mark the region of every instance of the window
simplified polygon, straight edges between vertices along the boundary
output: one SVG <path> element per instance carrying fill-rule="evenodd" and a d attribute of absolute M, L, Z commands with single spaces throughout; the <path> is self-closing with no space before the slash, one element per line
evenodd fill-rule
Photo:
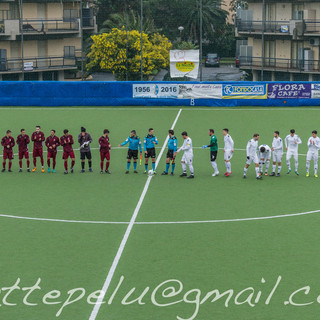
<path fill-rule="evenodd" d="M 67 58 L 74 58 L 75 56 L 75 46 L 65 46 L 64 49 L 64 57 Z"/>

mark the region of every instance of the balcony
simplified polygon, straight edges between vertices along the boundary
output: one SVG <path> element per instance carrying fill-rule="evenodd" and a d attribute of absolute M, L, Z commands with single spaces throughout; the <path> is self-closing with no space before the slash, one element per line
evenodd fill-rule
<path fill-rule="evenodd" d="M 240 33 L 259 34 L 263 31 L 268 34 L 290 34 L 290 22 L 288 21 L 264 21 L 266 22 L 251 20 L 245 20 L 237 19 L 236 22 L 236 26 L 239 34 Z"/>
<path fill-rule="evenodd" d="M 315 20 L 305 19 L 304 22 L 305 23 L 304 28 L 304 34 L 307 35 L 320 35 L 320 20 Z"/>
<path fill-rule="evenodd" d="M 40 34 L 47 35 L 45 34 L 78 33 L 79 31 L 79 22 L 76 18 L 69 21 L 59 20 L 27 20 L 23 20 L 23 31 L 26 35 L 30 34 L 31 35 Z"/>
<path fill-rule="evenodd" d="M 319 60 L 312 60 L 294 59 L 272 58 L 263 58 L 259 57 L 242 56 L 240 59 L 240 68 L 247 69 L 258 70 L 262 70 L 262 60 L 264 63 L 264 70 L 275 71 L 293 72 L 312 73 L 316 73 L 320 72 L 320 65 Z"/>
<path fill-rule="evenodd" d="M 4 21 L 1 21 L 0 19 L 0 35 L 5 33 L 5 28 Z"/>
<path fill-rule="evenodd" d="M 43 57 L 25 58 L 22 60 L 21 58 L 13 59 L 8 59 L 0 60 L 0 73 L 18 73 L 22 72 L 23 65 L 25 72 L 32 71 L 45 71 L 54 70 L 73 69 L 77 69 L 77 64 L 76 57 L 59 57 L 53 56 L 55 57 Z"/>

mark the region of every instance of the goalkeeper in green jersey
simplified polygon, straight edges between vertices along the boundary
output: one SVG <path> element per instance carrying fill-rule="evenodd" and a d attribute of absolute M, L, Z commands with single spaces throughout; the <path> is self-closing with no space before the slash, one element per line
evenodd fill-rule
<path fill-rule="evenodd" d="M 214 170 L 214 172 L 212 175 L 212 176 L 216 176 L 220 174 L 219 173 L 218 167 L 216 161 L 218 151 L 218 147 L 217 138 L 214 133 L 214 129 L 209 129 L 210 143 L 209 145 L 205 145 L 201 148 L 204 149 L 210 147 L 210 158 L 211 164 Z"/>

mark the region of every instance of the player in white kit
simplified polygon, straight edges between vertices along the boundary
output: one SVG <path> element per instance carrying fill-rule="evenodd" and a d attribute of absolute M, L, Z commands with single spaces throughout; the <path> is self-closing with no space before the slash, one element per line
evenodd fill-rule
<path fill-rule="evenodd" d="M 259 136 L 257 133 L 253 135 L 253 139 L 249 140 L 249 141 L 246 148 L 247 159 L 246 164 L 244 168 L 244 174 L 243 178 L 246 178 L 248 168 L 252 162 L 255 164 L 256 178 L 257 179 L 262 179 L 262 178 L 259 174 L 259 160 L 257 155 L 257 151 Z"/>
<path fill-rule="evenodd" d="M 194 178 L 194 170 L 192 162 L 193 162 L 193 157 L 192 140 L 188 135 L 186 131 L 185 131 L 181 134 L 184 140 L 184 141 L 183 145 L 174 153 L 174 158 L 180 151 L 184 151 L 181 161 L 183 172 L 180 176 L 181 177 L 187 176 L 186 164 L 188 164 L 190 171 L 190 176 L 187 178 L 191 179 Z"/>
<path fill-rule="evenodd" d="M 234 142 L 232 138 L 229 134 L 229 131 L 226 127 L 224 130 L 223 128 L 224 142 L 224 159 L 226 168 L 226 172 L 224 175 L 228 177 L 229 176 L 232 174 L 231 167 L 231 158 L 233 157 L 234 147 Z"/>
<path fill-rule="evenodd" d="M 282 162 L 281 164 L 283 153 L 283 142 L 281 138 L 279 136 L 279 131 L 275 131 L 274 134 L 274 138 L 272 144 L 273 159 L 272 174 L 271 172 L 270 176 L 275 176 L 276 166 L 277 162 L 278 164 L 278 171 L 276 176 L 278 177 L 280 176 L 281 168 Z"/>
<path fill-rule="evenodd" d="M 298 145 L 302 143 L 302 142 L 299 136 L 295 134 L 295 130 L 291 128 L 290 133 L 285 139 L 285 144 L 287 152 L 286 156 L 286 160 L 288 168 L 288 170 L 287 174 L 289 174 L 291 172 L 291 168 L 290 161 L 291 157 L 294 157 L 295 163 L 295 172 L 298 176 L 299 175 L 298 170 Z"/>
<path fill-rule="evenodd" d="M 268 176 L 268 171 L 270 163 L 271 155 L 271 148 L 267 145 L 263 144 L 265 145 L 260 145 L 259 147 L 260 171 L 260 172 L 262 175 L 264 163 L 265 164 L 266 162 L 265 176 Z"/>
<path fill-rule="evenodd" d="M 312 159 L 314 162 L 314 177 L 318 178 L 317 172 L 318 166 L 318 161 L 320 145 L 320 139 L 317 135 L 317 131 L 313 130 L 315 131 L 312 131 L 312 135 L 308 140 L 308 148 L 306 164 L 306 169 L 307 171 L 306 176 L 309 177 L 310 173 L 309 175 L 310 163 Z"/>

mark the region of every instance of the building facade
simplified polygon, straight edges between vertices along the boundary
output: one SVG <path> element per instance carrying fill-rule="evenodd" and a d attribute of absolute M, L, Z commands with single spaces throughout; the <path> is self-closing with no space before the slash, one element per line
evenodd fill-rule
<path fill-rule="evenodd" d="M 83 18 L 83 32 L 96 32 L 96 20 L 93 9 L 90 2 L 83 0 L 83 8 L 80 7 L 81 0 L 1 0 L 0 5 L 0 80 L 63 80 L 72 77 L 78 67 L 82 55 L 81 18 L 81 9 Z"/>
<path fill-rule="evenodd" d="M 320 75 L 319 51 L 320 43 L 320 1 L 275 1 L 265 0 L 265 7 L 263 8 L 262 0 L 253 1 L 248 0 L 248 9 L 238 11 L 236 21 L 236 36 L 247 40 L 246 44 L 239 46 L 239 50 L 240 68 L 244 70 L 251 70 L 253 75 L 253 80 L 278 81 L 320 81 Z"/>

